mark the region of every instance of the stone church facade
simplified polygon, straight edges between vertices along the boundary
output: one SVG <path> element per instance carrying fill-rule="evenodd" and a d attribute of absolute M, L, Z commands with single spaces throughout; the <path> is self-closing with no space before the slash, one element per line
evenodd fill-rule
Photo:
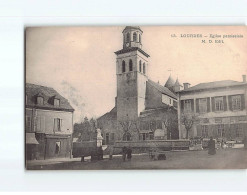
<path fill-rule="evenodd" d="M 179 91 L 181 86 L 178 81 L 174 82 L 171 75 L 164 86 L 149 79 L 148 75 L 149 71 L 149 65 L 148 58 L 150 57 L 142 48 L 142 37 L 143 31 L 137 26 L 127 26 L 123 31 L 123 48 L 115 52 L 116 56 L 117 97 L 115 99 L 115 107 L 109 112 L 98 118 L 97 121 L 98 126 L 102 131 L 105 144 L 112 144 L 116 141 L 129 141 L 163 139 L 178 139 L 177 110 L 177 98 L 176 91 Z"/>

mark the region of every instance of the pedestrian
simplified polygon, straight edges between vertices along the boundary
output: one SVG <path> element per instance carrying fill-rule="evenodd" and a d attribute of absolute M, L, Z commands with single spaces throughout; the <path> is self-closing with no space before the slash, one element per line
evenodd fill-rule
<path fill-rule="evenodd" d="M 208 154 L 213 155 L 217 154 L 216 153 L 215 144 L 215 140 L 214 142 L 213 137 L 210 137 L 210 139 L 208 143 Z"/>
<path fill-rule="evenodd" d="M 112 160 L 112 156 L 113 156 L 114 149 L 113 145 L 109 145 L 109 160 Z"/>
<path fill-rule="evenodd" d="M 244 149 L 247 149 L 247 136 L 245 136 L 243 141 L 244 147 Z"/>
<path fill-rule="evenodd" d="M 127 159 L 130 161 L 132 157 L 132 149 L 129 147 L 128 146 L 127 153 Z"/>
<path fill-rule="evenodd" d="M 122 156 L 124 162 L 126 158 L 127 149 L 125 146 L 122 148 Z"/>

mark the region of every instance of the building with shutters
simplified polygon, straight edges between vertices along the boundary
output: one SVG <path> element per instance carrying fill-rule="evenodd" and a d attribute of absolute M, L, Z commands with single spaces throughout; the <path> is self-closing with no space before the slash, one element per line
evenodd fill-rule
<path fill-rule="evenodd" d="M 201 83 L 192 87 L 191 88 L 189 83 L 184 83 L 184 90 L 178 91 L 178 102 L 179 100 L 178 109 L 179 131 L 181 139 L 185 138 L 186 131 L 184 125 L 180 123 L 182 114 L 189 115 L 194 115 L 196 118 L 195 122 L 190 132 L 189 137 L 198 137 L 207 138 L 212 136 L 215 138 L 222 138 L 226 140 L 242 140 L 247 134 L 247 113 L 246 109 L 247 105 L 247 88 L 246 77 L 244 74 L 242 82 L 228 80 L 205 83 Z"/>
<path fill-rule="evenodd" d="M 26 140 L 25 138 L 26 146 L 26 160 L 40 159 L 59 158 L 67 158 L 71 157 L 72 153 L 72 143 L 73 121 L 73 114 L 74 110 L 66 99 L 57 92 L 53 88 L 37 85 L 27 83 L 25 91 L 26 100 L 25 105 L 25 130 Z"/>
<path fill-rule="evenodd" d="M 116 141 L 131 141 L 161 139 L 178 139 L 178 133 L 177 122 L 176 124 L 172 131 L 166 128 L 165 122 L 169 117 L 177 121 L 177 97 L 175 91 L 180 89 L 180 85 L 177 79 L 176 83 L 170 76 L 164 87 L 157 82 L 150 80 L 148 76 L 150 67 L 148 60 L 149 56 L 142 48 L 142 38 L 143 32 L 139 26 L 126 26 L 123 31 L 123 48 L 115 52 L 116 58 L 117 97 L 115 99 L 115 107 L 110 111 L 97 119 L 97 125 L 102 131 L 105 145 L 112 144 Z"/>

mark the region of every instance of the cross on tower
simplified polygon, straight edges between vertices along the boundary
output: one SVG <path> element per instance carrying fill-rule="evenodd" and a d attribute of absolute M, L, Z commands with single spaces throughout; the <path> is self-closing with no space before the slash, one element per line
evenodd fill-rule
<path fill-rule="evenodd" d="M 168 70 L 170 73 L 171 76 L 172 69 L 168 69 Z"/>

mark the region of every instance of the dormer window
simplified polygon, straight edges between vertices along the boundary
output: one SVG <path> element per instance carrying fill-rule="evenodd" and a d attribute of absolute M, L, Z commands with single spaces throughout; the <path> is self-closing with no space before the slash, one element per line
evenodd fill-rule
<path fill-rule="evenodd" d="M 60 100 L 56 98 L 54 98 L 54 106 L 60 106 Z"/>
<path fill-rule="evenodd" d="M 44 104 L 44 98 L 40 96 L 37 96 L 37 104 L 42 105 Z"/>

